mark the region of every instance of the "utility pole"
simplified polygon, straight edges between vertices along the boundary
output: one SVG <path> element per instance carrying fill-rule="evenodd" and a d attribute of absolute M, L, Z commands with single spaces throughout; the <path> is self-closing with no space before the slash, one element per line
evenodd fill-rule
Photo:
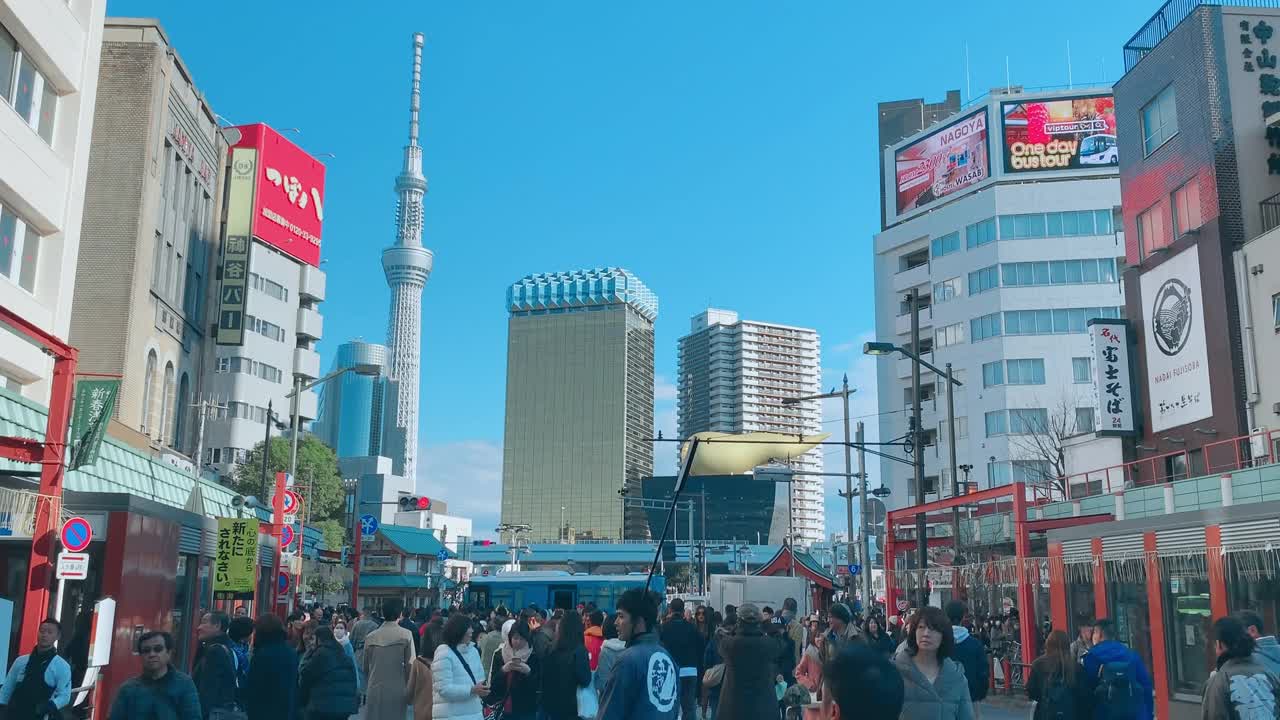
<path fill-rule="evenodd" d="M 701 527 L 702 533 L 701 562 L 702 568 L 700 588 L 702 595 L 708 595 L 708 574 L 707 551 L 706 516 L 706 491 L 704 485 L 701 494 Z"/>
<path fill-rule="evenodd" d="M 845 494 L 847 515 L 847 562 L 853 563 L 855 538 L 854 531 L 851 465 L 849 390 L 847 373 L 843 376 L 842 393 L 844 442 L 845 478 L 846 490 Z M 862 493 L 861 510 L 865 528 L 865 517 L 866 507 L 865 496 L 866 492 L 865 481 L 865 476 L 862 476 L 860 488 Z M 858 440 L 860 449 L 862 442 L 862 423 L 858 422 Z M 869 598 L 864 598 L 864 608 L 870 608 Z M 836 554 L 833 547 L 833 562 Z M 852 579 L 849 587 L 852 589 Z M 858 474 L 862 475 L 861 468 Z"/>
<path fill-rule="evenodd" d="M 291 407 L 291 438 L 289 467 L 290 481 L 294 481 L 297 470 L 297 459 L 300 429 L 300 395 L 303 389 L 302 376 L 295 375 Z"/>
<path fill-rule="evenodd" d="M 922 429 L 921 386 L 919 298 L 918 289 L 912 288 L 907 295 L 911 316 L 912 378 L 912 409 L 911 432 L 917 505 L 925 504 L 923 434 Z M 924 581 L 927 564 L 927 519 L 925 513 L 921 512 L 915 516 L 916 525 L 918 564 L 920 575 L 920 591 L 919 608 L 928 606 L 928 593 Z"/>
<path fill-rule="evenodd" d="M 697 585 L 697 576 L 694 565 L 695 560 L 694 557 L 695 544 L 694 539 L 694 520 L 693 515 L 694 507 L 692 498 L 687 499 L 688 519 L 689 557 L 689 588 L 692 593 L 692 588 Z"/>
<path fill-rule="evenodd" d="M 261 490 L 261 498 L 268 503 L 268 507 L 274 507 L 275 499 L 269 492 L 268 478 L 269 474 L 269 461 L 270 433 L 273 414 L 273 409 L 272 400 L 269 399 L 264 426 L 264 443 L 262 455 Z"/>
<path fill-rule="evenodd" d="M 226 409 L 226 405 L 219 405 L 203 399 L 200 402 L 192 404 L 192 407 L 196 407 L 199 417 L 197 432 L 197 444 L 195 449 L 194 464 L 195 468 L 194 472 L 195 480 L 198 482 L 201 475 L 203 460 L 204 439 L 205 423 L 208 409 L 221 410 Z"/>
<path fill-rule="evenodd" d="M 953 384 L 952 364 L 948 362 L 945 366 L 947 385 L 947 391 L 949 450 L 949 469 L 952 483 L 951 492 L 953 499 L 961 494 L 958 476 L 955 419 L 955 406 L 953 392 Z M 959 506 L 954 506 L 952 510 L 953 534 L 953 549 L 957 558 L 960 550 L 960 513 Z"/>
<path fill-rule="evenodd" d="M 864 445 L 864 423 L 860 420 L 856 426 L 856 438 L 858 449 L 858 468 L 860 499 L 860 510 L 862 530 L 862 536 L 860 541 L 862 566 L 863 603 L 865 613 L 869 613 L 874 602 L 872 580 L 873 559 L 870 552 L 870 527 L 869 506 Z"/>

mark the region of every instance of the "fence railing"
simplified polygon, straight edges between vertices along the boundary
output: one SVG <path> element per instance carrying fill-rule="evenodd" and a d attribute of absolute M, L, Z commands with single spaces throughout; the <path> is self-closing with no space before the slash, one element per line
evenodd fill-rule
<path fill-rule="evenodd" d="M 1259 203 L 1262 225 L 1262 232 L 1266 233 L 1280 225 L 1280 192 L 1264 200 Z"/>
<path fill-rule="evenodd" d="M 1131 70 L 1153 49 L 1172 32 L 1174 28 L 1201 6 L 1230 6 L 1260 8 L 1271 8 L 1280 7 L 1280 0 L 1169 0 L 1124 44 L 1123 53 L 1126 73 Z"/>
<path fill-rule="evenodd" d="M 1125 463 L 1060 477 L 1050 481 L 1029 486 L 1035 504 L 1065 501 L 1077 501 L 1085 498 L 1111 494 L 1138 487 L 1152 486 L 1204 475 L 1213 475 L 1277 462 L 1277 447 L 1280 442 L 1280 430 L 1268 430 L 1204 444 L 1198 451 L 1178 450 Z"/>

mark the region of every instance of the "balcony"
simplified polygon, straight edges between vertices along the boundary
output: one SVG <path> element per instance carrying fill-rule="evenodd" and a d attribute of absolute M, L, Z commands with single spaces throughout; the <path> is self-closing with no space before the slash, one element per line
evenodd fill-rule
<path fill-rule="evenodd" d="M 313 340 L 318 340 L 322 338 L 323 334 L 323 317 L 316 310 L 306 307 L 299 307 L 297 314 L 297 335 Z"/>
<path fill-rule="evenodd" d="M 896 325 L 895 329 L 898 335 L 908 335 L 911 330 L 911 316 L 909 312 L 898 316 L 895 321 Z M 919 310 L 920 324 L 922 331 L 922 335 L 928 336 L 930 333 L 924 332 L 924 328 L 931 328 L 933 324 L 931 307 L 926 307 Z"/>
<path fill-rule="evenodd" d="M 1268 232 L 1273 229 L 1280 226 L 1280 194 L 1276 194 L 1264 200 L 1259 203 L 1262 223 L 1260 234 Z"/>
<path fill-rule="evenodd" d="M 320 356 L 316 351 L 305 348 L 296 348 L 294 355 L 294 365 L 293 370 L 294 374 L 299 375 L 307 379 L 316 379 L 320 377 Z"/>
<path fill-rule="evenodd" d="M 300 297 L 316 302 L 323 302 L 325 298 L 327 279 L 326 274 L 318 268 L 303 263 L 300 275 L 299 292 Z"/>
<path fill-rule="evenodd" d="M 915 287 L 926 286 L 930 283 L 930 267 L 928 262 L 899 272 L 893 277 L 893 288 L 896 293 L 900 293 Z"/>

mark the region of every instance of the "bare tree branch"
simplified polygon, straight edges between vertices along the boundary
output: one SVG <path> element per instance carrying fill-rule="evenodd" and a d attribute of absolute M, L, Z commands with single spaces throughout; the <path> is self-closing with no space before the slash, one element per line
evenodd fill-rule
<path fill-rule="evenodd" d="M 1023 426 L 1031 424 L 1030 432 L 1010 435 L 1011 462 L 1016 463 L 1030 482 L 1044 486 L 1065 498 L 1067 469 L 1065 451 L 1067 439 L 1082 432 L 1088 432 L 1093 428 L 1077 428 L 1076 423 L 1076 410 L 1079 404 L 1076 394 L 1067 389 L 1051 407 L 1046 407 L 1046 418 L 1032 418 L 1029 412 L 1024 418 Z"/>

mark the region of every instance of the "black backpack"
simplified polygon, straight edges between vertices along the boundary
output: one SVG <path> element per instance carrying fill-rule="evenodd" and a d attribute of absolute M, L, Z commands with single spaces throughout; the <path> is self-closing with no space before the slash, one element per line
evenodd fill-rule
<path fill-rule="evenodd" d="M 1074 690 L 1066 684 L 1064 675 L 1059 671 L 1052 676 L 1040 702 L 1036 705 L 1035 716 L 1036 720 L 1074 720 L 1076 716 L 1076 696 Z"/>
<path fill-rule="evenodd" d="M 1099 669 L 1099 681 L 1095 691 L 1095 697 L 1099 720 L 1133 720 L 1139 717 L 1142 703 L 1134 678 L 1133 667 L 1126 661 L 1104 663 Z"/>

